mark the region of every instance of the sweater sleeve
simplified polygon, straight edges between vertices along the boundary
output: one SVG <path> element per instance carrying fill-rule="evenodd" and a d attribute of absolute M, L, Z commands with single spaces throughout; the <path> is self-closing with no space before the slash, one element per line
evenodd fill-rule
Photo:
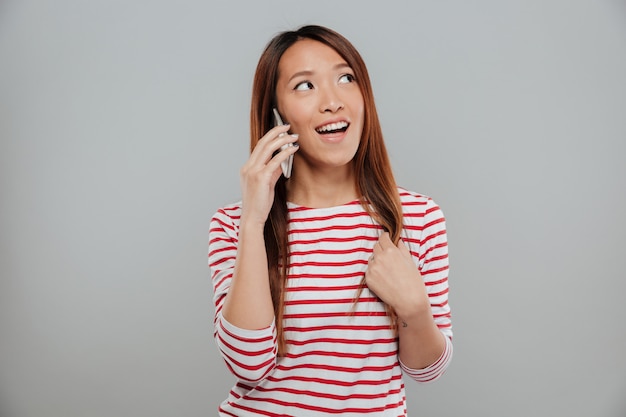
<path fill-rule="evenodd" d="M 238 238 L 238 228 L 237 223 L 239 210 L 235 208 L 221 209 L 212 217 L 209 233 L 209 246 L 208 261 L 214 294 L 215 315 L 214 320 L 214 338 L 223 359 L 229 369 L 238 380 L 249 383 L 257 383 L 266 377 L 276 364 L 277 352 L 277 344 L 276 331 L 274 323 L 265 329 L 249 330 L 239 328 L 226 321 L 222 316 L 223 303 L 231 283 L 236 258 Z"/>
<path fill-rule="evenodd" d="M 452 334 L 451 313 L 448 301 L 448 274 L 449 268 L 447 235 L 444 215 L 438 205 L 432 199 L 427 198 L 424 212 L 414 218 L 412 224 L 410 219 L 406 228 L 410 247 L 424 281 L 429 298 L 434 321 L 441 332 L 445 337 L 445 347 L 439 359 L 424 369 L 412 369 L 400 364 L 407 375 L 418 382 L 430 382 L 439 378 L 446 370 L 452 358 Z M 416 243 L 419 249 L 415 252 Z"/>

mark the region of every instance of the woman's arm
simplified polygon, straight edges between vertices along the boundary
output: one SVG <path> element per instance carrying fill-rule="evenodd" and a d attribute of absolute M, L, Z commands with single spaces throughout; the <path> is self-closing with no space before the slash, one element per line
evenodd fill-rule
<path fill-rule="evenodd" d="M 241 224 L 239 228 L 239 241 L 230 287 L 223 303 L 222 316 L 234 326 L 251 330 L 262 329 L 270 326 L 274 318 L 274 313 L 269 282 L 265 245 L 262 225 Z"/>
<path fill-rule="evenodd" d="M 209 254 L 208 259 L 214 291 L 215 314 L 214 323 L 214 337 L 225 363 L 238 380 L 254 383 L 264 378 L 276 363 L 276 354 L 277 350 L 275 329 L 273 323 L 256 330 L 251 330 L 235 326 L 223 317 L 224 302 L 234 281 L 233 274 L 238 251 L 239 237 L 239 222 L 242 206 L 234 205 L 219 210 L 213 217 L 209 232 Z"/>
<path fill-rule="evenodd" d="M 395 246 L 386 233 L 382 235 L 375 247 L 366 276 L 368 287 L 393 308 L 398 317 L 399 359 L 405 371 L 415 379 L 422 382 L 436 379 L 445 371 L 452 355 L 450 312 L 448 304 L 448 288 L 447 277 L 448 269 L 447 242 L 443 215 L 437 206 L 430 200 L 423 218 L 423 224 L 414 229 L 419 229 L 419 235 L 415 240 L 420 246 L 419 253 L 412 254 L 402 240 Z"/>
<path fill-rule="evenodd" d="M 288 128 L 283 126 L 271 130 L 260 141 L 241 171 L 241 180 L 243 197 L 241 206 L 233 206 L 218 211 L 212 219 L 209 234 L 209 263 L 214 290 L 215 314 L 215 338 L 223 358 L 233 374 L 240 380 L 255 382 L 265 377 L 275 364 L 277 352 L 273 305 L 270 290 L 263 227 L 273 200 L 274 186 L 281 172 L 280 162 L 298 149 L 291 146 L 272 157 L 273 153 L 285 143 L 295 141 L 293 136 L 285 135 L 277 139 L 278 135 Z"/>
<path fill-rule="evenodd" d="M 252 330 L 266 328 L 274 321 L 274 313 L 270 289 L 267 259 L 263 229 L 273 203 L 275 185 L 282 172 L 279 164 L 297 151 L 297 147 L 287 147 L 274 156 L 272 155 L 284 144 L 293 142 L 298 138 L 292 135 L 280 135 L 289 129 L 288 125 L 274 127 L 258 142 L 249 159 L 241 169 L 240 178 L 242 193 L 242 209 L 239 230 L 239 240 L 231 285 L 225 299 L 222 314 L 225 319 L 235 326 Z"/>

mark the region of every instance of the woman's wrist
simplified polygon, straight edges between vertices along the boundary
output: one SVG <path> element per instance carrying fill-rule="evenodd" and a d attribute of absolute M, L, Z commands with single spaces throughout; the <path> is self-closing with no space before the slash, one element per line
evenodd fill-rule
<path fill-rule="evenodd" d="M 410 326 L 413 330 L 426 329 L 434 325 L 434 320 L 432 316 L 432 310 L 429 304 L 423 304 L 419 305 L 413 305 L 412 308 L 395 310 L 397 317 L 397 324 L 399 329 L 408 327 Z"/>
<path fill-rule="evenodd" d="M 264 219 L 256 218 L 248 216 L 244 213 L 242 213 L 239 226 L 239 233 L 250 233 L 254 234 L 259 232 L 262 234 L 264 230 L 266 220 Z"/>

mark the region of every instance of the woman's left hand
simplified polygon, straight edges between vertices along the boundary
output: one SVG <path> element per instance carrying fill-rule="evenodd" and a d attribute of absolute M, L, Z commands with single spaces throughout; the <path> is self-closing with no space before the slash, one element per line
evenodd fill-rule
<path fill-rule="evenodd" d="M 410 252 L 401 240 L 396 245 L 392 242 L 388 233 L 384 232 L 375 245 L 369 260 L 368 268 L 365 274 L 365 280 L 368 288 L 384 302 L 393 308 L 399 318 L 410 317 L 421 313 L 430 308 L 429 300 L 423 280 Z"/>

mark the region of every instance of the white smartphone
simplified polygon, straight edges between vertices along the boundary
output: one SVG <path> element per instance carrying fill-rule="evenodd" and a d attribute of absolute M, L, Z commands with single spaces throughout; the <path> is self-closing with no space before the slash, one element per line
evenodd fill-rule
<path fill-rule="evenodd" d="M 290 178 L 293 164 L 293 154 L 291 154 L 286 161 L 281 162 L 281 166 L 283 174 L 285 178 Z M 274 120 L 274 125 L 277 126 L 284 124 L 281 117 L 276 108 L 273 108 Z M 282 145 L 281 150 L 283 150 L 290 146 L 294 146 L 290 143 Z M 279 137 L 284 135 L 287 133 L 282 133 Z"/>

